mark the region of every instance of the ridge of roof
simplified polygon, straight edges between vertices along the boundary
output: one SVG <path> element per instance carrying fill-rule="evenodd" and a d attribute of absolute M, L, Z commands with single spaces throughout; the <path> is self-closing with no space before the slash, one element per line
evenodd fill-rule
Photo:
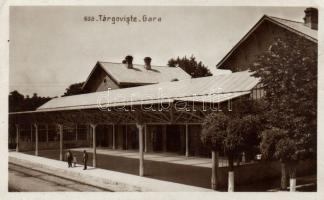
<path fill-rule="evenodd" d="M 303 24 L 304 26 L 304 23 L 300 21 L 297 21 L 283 18 L 273 16 L 269 15 L 267 15 L 265 14 L 266 17 L 272 18 L 276 19 L 283 20 L 291 22 Z"/>
<path fill-rule="evenodd" d="M 118 62 L 104 61 L 98 61 L 96 62 L 103 63 L 108 63 L 115 64 L 119 64 L 123 65 L 123 63 Z M 165 66 L 159 65 L 158 65 L 150 65 L 153 67 L 170 67 L 166 65 Z M 144 66 L 142 67 L 146 66 L 143 64 L 139 64 L 133 63 L 133 65 L 138 66 Z"/>
<path fill-rule="evenodd" d="M 185 79 L 192 77 L 180 67 L 176 67 L 158 66 L 152 65 L 152 69 L 147 70 L 144 65 L 133 64 L 133 69 L 128 69 L 122 65 L 125 65 L 120 63 L 104 62 L 99 62 L 99 65 L 109 74 L 113 77 L 120 83 L 137 83 L 141 84 L 146 83 L 157 83 L 166 81 L 170 81 L 174 78 L 181 79 Z"/>
<path fill-rule="evenodd" d="M 137 68 L 139 72 L 135 72 L 130 69 L 127 71 L 125 71 L 125 67 L 123 67 L 124 63 L 105 61 L 97 61 L 91 72 L 88 76 L 85 82 L 81 88 L 84 89 L 91 77 L 94 72 L 98 67 L 102 68 L 105 73 L 118 85 L 127 84 L 127 85 L 131 84 L 133 85 L 142 84 L 140 85 L 147 84 L 153 84 L 166 81 L 171 81 L 174 78 L 180 79 L 184 79 L 191 78 L 190 74 L 189 74 L 180 67 L 170 67 L 166 66 L 152 65 L 152 70 L 144 70 L 146 65 L 140 64 L 133 64 L 135 71 Z M 160 72 L 158 73 L 151 73 L 153 72 Z M 125 74 L 126 73 L 129 75 L 125 76 Z M 170 80 L 165 79 L 170 78 Z"/>

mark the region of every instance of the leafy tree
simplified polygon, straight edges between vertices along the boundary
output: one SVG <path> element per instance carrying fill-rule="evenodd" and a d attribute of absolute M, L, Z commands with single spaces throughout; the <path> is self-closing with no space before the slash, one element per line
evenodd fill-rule
<path fill-rule="evenodd" d="M 201 62 L 196 61 L 196 59 L 193 55 L 189 58 L 185 57 L 187 56 L 181 57 L 183 58 L 178 57 L 175 59 L 173 58 L 168 61 L 168 66 L 171 67 L 175 67 L 177 66 L 181 68 L 189 74 L 194 78 L 201 77 L 210 76 L 212 75 L 209 69 L 200 61 Z"/>
<path fill-rule="evenodd" d="M 79 82 L 81 83 L 77 83 L 71 84 L 67 89 L 66 87 L 66 92 L 61 96 L 69 96 L 74 95 L 81 94 L 83 93 L 82 88 L 82 87 L 84 83 L 85 82 Z"/>
<path fill-rule="evenodd" d="M 299 36 L 294 37 L 277 38 L 268 50 L 258 58 L 257 62 L 252 66 L 252 70 L 256 71 L 255 76 L 261 77 L 261 84 L 264 86 L 265 94 L 264 100 L 266 104 L 265 112 L 267 120 L 265 125 L 265 129 L 262 133 L 261 150 L 264 158 L 269 159 L 277 159 L 281 161 L 282 165 L 282 175 L 281 188 L 286 190 L 286 167 L 290 172 L 291 183 L 295 183 L 295 168 L 299 161 L 312 156 L 316 157 L 317 119 L 317 44 Z"/>
<path fill-rule="evenodd" d="M 253 152 L 256 148 L 259 143 L 258 133 L 261 128 L 261 120 L 257 112 L 256 112 L 258 104 L 251 104 L 251 100 L 243 100 L 241 101 L 236 101 L 235 110 L 234 112 L 213 112 L 206 116 L 203 123 L 201 137 L 202 143 L 217 153 L 222 152 L 227 157 L 229 165 L 229 184 L 228 190 L 233 192 L 234 186 L 234 159 L 239 157 L 244 152 Z M 246 105 L 250 105 L 250 111 L 248 110 Z"/>

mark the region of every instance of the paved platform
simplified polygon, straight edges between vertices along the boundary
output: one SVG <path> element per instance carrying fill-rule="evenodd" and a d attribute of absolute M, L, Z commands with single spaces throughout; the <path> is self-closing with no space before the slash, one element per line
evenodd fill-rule
<path fill-rule="evenodd" d="M 199 167 L 211 168 L 212 166 L 212 162 L 210 158 L 194 157 L 188 157 L 171 153 L 156 153 L 151 152 L 149 153 L 144 153 L 144 160 L 154 161 L 161 162 L 177 164 L 183 165 L 187 165 Z M 96 152 L 97 154 L 122 157 L 127 158 L 139 159 L 139 155 L 138 151 L 132 150 L 114 150 L 106 148 L 99 148 L 97 146 Z M 87 152 L 91 152 L 94 150 L 91 148 L 74 148 L 70 150 L 81 152 L 85 149 Z M 226 166 L 227 164 L 227 160 L 219 158 L 219 162 L 220 166 Z"/>
<path fill-rule="evenodd" d="M 107 170 L 90 167 L 88 170 L 83 170 L 82 166 L 78 165 L 74 168 L 67 168 L 66 162 L 40 157 L 29 155 L 23 153 L 13 152 L 9 152 L 9 162 L 14 164 L 19 165 L 41 171 L 47 173 L 66 178 L 83 183 L 103 188 L 114 191 L 141 191 L 164 192 L 203 192 L 212 191 L 212 190 L 204 188 L 182 184 L 165 181 L 144 177 Z"/>

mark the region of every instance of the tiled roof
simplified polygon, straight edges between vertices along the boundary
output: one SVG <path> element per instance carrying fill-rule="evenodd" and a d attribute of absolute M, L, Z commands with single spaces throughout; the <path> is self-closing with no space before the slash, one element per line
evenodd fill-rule
<path fill-rule="evenodd" d="M 84 94 L 79 95 L 55 98 L 46 103 L 37 109 L 37 112 L 41 112 L 62 110 L 66 110 L 98 108 L 98 102 L 108 107 L 145 104 L 152 104 L 164 102 L 171 102 L 180 100 L 189 101 L 195 101 L 199 102 L 203 101 L 212 102 L 221 102 L 244 95 L 249 94 L 251 89 L 259 82 L 259 79 L 251 76 L 251 73 L 245 71 L 230 74 L 182 80 L 173 82 L 166 82 L 150 85 L 127 88 L 111 90 L 107 94 L 107 91 Z"/>
<path fill-rule="evenodd" d="M 144 69 L 144 65 L 140 65 L 134 64 L 132 69 L 128 69 L 125 65 L 120 63 L 104 62 L 99 62 L 100 66 L 112 77 L 120 84 L 126 83 L 129 84 L 150 84 L 164 82 L 169 82 L 175 79 L 181 80 L 185 79 L 189 79 L 192 77 L 184 71 L 178 67 L 156 66 L 152 65 L 150 70 Z"/>

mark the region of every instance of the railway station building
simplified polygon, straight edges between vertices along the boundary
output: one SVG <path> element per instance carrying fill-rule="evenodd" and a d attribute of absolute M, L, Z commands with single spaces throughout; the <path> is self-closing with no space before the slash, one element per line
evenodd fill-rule
<path fill-rule="evenodd" d="M 143 64 L 133 64 L 132 56 L 128 56 L 120 63 L 104 62 L 98 61 L 83 85 L 84 94 L 54 98 L 33 111 L 9 113 L 9 139 L 15 139 L 17 151 L 34 151 L 37 156 L 40 149 L 60 149 L 60 159 L 63 159 L 64 149 L 89 146 L 93 148 L 93 166 L 96 167 L 96 148 L 103 148 L 139 151 L 139 175 L 144 175 L 144 153 L 149 152 L 175 153 L 186 156 L 210 157 L 212 153 L 201 144 L 200 137 L 202 121 L 207 114 L 222 109 L 232 109 L 235 101 L 241 98 L 261 98 L 264 94 L 258 78 L 253 77 L 252 73 L 248 71 L 248 66 L 253 63 L 257 56 L 268 49 L 275 37 L 289 37 L 293 36 L 304 37 L 317 48 L 317 9 L 305 9 L 305 23 L 299 22 L 264 15 L 251 29 L 225 56 L 217 65 L 219 69 L 230 69 L 233 73 L 199 78 L 193 78 L 179 67 L 155 66 L 151 64 L 151 58 L 146 57 Z"/>

